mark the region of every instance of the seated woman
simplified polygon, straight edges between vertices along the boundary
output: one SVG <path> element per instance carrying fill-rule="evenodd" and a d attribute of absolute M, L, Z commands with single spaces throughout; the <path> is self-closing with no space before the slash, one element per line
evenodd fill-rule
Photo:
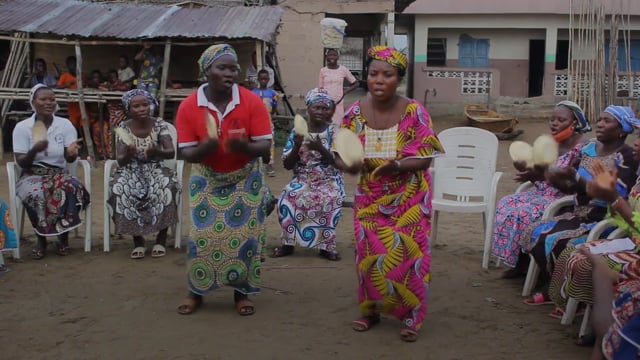
<path fill-rule="evenodd" d="M 58 236 L 58 254 L 63 255 L 69 254 L 68 231 L 81 225 L 80 213 L 90 202 L 89 194 L 80 181 L 66 172 L 65 168 L 66 164 L 76 161 L 82 140 L 77 138 L 77 132 L 69 120 L 54 115 L 57 106 L 53 90 L 39 83 L 30 90 L 30 103 L 35 113 L 29 118 L 18 123 L 13 132 L 13 149 L 17 164 L 23 169 L 22 174 L 16 185 L 16 193 L 23 203 L 38 239 L 37 244 L 32 253 L 33 259 L 42 259 L 46 254 L 47 236 Z M 46 129 L 46 139 L 41 141 L 37 135 L 34 143 L 34 125 L 39 121 Z"/>
<path fill-rule="evenodd" d="M 599 360 L 605 358 L 610 360 L 623 359 L 627 360 L 640 359 L 640 261 L 636 260 L 625 265 L 619 273 L 612 272 L 607 263 L 601 256 L 592 254 L 587 246 L 581 248 L 582 253 L 593 268 L 593 274 L 592 281 L 594 285 L 592 325 L 596 336 L 595 344 L 590 359 Z"/>
<path fill-rule="evenodd" d="M 282 157 L 285 169 L 293 170 L 293 176 L 290 182 L 286 185 L 278 205 L 279 221 L 282 227 L 282 246 L 275 248 L 272 257 L 279 257 L 293 254 L 295 242 L 307 248 L 318 248 L 321 256 L 333 261 L 341 259 L 336 249 L 336 227 L 342 212 L 342 204 L 345 194 L 341 172 L 335 166 L 335 160 L 331 151 L 335 129 L 330 126 L 335 104 L 326 89 L 315 88 L 308 92 L 305 99 L 309 116 L 309 130 L 311 139 L 305 140 L 302 135 L 298 135 L 292 130 L 284 149 Z"/>
<path fill-rule="evenodd" d="M 631 238 L 638 244 L 635 249 L 621 252 L 603 254 L 599 255 L 612 271 L 618 272 L 627 264 L 640 259 L 640 218 L 636 218 L 640 212 L 640 183 L 636 183 L 630 191 L 628 200 L 619 197 L 614 187 L 598 189 L 589 181 L 587 188 L 588 192 L 610 203 L 610 219 L 617 226 L 626 230 Z M 591 305 L 592 297 L 592 264 L 579 250 L 580 246 L 568 246 L 557 259 L 549 289 L 550 297 L 558 307 L 565 307 L 568 298 L 572 298 Z M 640 135 L 634 143 L 634 156 L 640 161 Z M 599 240 L 588 243 L 592 245 L 609 241 L 610 240 Z M 634 221 L 638 222 L 637 226 Z"/>
<path fill-rule="evenodd" d="M 554 186 L 564 192 L 576 194 L 576 206 L 573 211 L 529 226 L 523 241 L 531 241 L 521 245 L 528 247 L 547 280 L 552 273 L 554 261 L 568 245 L 576 245 L 585 241 L 589 232 L 597 222 L 603 219 L 607 212 L 607 203 L 603 199 L 593 198 L 586 192 L 586 182 L 592 178 L 593 165 L 597 159 L 609 170 L 617 169 L 618 173 L 616 188 L 619 195 L 626 199 L 629 190 L 635 182 L 638 162 L 633 156 L 632 148 L 625 144 L 626 136 L 633 132 L 634 119 L 630 117 L 617 106 L 608 106 L 600 116 L 596 124 L 596 137 L 585 144 L 573 165 L 565 168 L 550 168 L 547 174 L 547 180 Z M 537 294 L 525 303 L 532 304 L 549 301 L 547 294 Z"/>
<path fill-rule="evenodd" d="M 119 166 L 110 181 L 111 195 L 107 201 L 112 210 L 116 233 L 133 235 L 134 248 L 131 254 L 131 259 L 143 259 L 146 252 L 144 235 L 157 232 L 156 241 L 151 253 L 151 257 L 163 257 L 166 253 L 165 247 L 168 228 L 177 223 L 177 198 L 181 193 L 174 171 L 162 165 L 164 160 L 174 158 L 175 150 L 166 123 L 161 119 L 152 116 L 151 107 L 158 104 L 152 94 L 143 89 L 133 89 L 124 94 L 122 98 L 123 107 L 127 112 L 129 118 L 118 126 L 128 134 L 129 145 L 119 137 L 117 141 L 117 161 Z"/>
<path fill-rule="evenodd" d="M 544 179 L 544 167 L 527 168 L 526 164 L 517 162 L 513 164 L 518 171 L 516 181 L 523 183 L 529 181 L 535 184 L 535 189 L 503 197 L 497 204 L 494 227 L 494 236 L 492 244 L 492 254 L 501 260 L 512 269 L 506 270 L 503 274 L 503 278 L 513 278 L 525 273 L 528 265 L 529 257 L 521 253 L 520 244 L 524 233 L 528 225 L 537 221 L 541 218 L 547 205 L 565 195 L 557 189 L 549 185 Z M 578 155 L 582 146 L 582 134 L 592 130 L 581 108 L 576 104 L 570 101 L 562 101 L 555 106 L 549 124 L 549 130 L 559 144 L 560 156 L 554 165 L 559 167 L 568 166 Z"/>

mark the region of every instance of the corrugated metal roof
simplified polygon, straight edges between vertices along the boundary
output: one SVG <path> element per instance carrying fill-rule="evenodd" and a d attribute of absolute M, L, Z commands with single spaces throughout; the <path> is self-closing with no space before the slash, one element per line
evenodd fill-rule
<path fill-rule="evenodd" d="M 22 31 L 32 33 L 52 34 L 69 36 L 130 39 L 149 38 L 249 38 L 273 41 L 283 13 L 282 8 L 275 6 L 247 7 L 189 7 L 158 5 L 111 4 L 93 3 L 65 0 L 8 0 L 0 3 L 0 31 Z"/>

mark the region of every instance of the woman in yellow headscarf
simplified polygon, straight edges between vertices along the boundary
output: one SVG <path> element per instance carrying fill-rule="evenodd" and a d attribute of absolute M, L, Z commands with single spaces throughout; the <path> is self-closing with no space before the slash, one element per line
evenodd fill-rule
<path fill-rule="evenodd" d="M 353 104 L 345 116 L 341 126 L 350 130 L 358 135 L 365 149 L 365 159 L 362 169 L 352 168 L 341 169 L 350 172 L 359 172 L 354 208 L 355 214 L 356 260 L 359 283 L 359 297 L 361 316 L 353 322 L 353 330 L 365 332 L 380 321 L 378 305 L 382 303 L 382 310 L 402 320 L 401 339 L 409 342 L 416 341 L 426 313 L 426 301 L 430 278 L 430 254 L 429 247 L 431 208 L 431 180 L 428 170 L 432 158 L 444 151 L 433 129 L 429 115 L 423 105 L 416 101 L 397 94 L 397 89 L 406 72 L 407 58 L 400 52 L 387 46 L 377 46 L 369 49 L 367 62 L 368 70 L 367 84 L 369 92 L 366 97 Z"/>

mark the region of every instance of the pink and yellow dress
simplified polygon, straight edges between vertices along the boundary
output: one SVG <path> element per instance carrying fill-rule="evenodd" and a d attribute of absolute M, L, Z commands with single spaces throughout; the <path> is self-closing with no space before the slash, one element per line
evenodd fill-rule
<path fill-rule="evenodd" d="M 359 101 L 353 104 L 344 118 L 341 126 L 358 134 L 365 148 L 365 161 L 363 170 L 358 179 L 354 201 L 354 222 L 359 303 L 362 315 L 369 316 L 373 308 L 381 303 L 383 312 L 391 314 L 404 322 L 404 326 L 418 330 L 422 324 L 427 310 L 427 295 L 429 287 L 431 254 L 429 248 L 431 229 L 431 180 L 428 170 L 402 173 L 373 179 L 372 173 L 375 168 L 393 159 L 424 158 L 436 156 L 444 151 L 432 127 L 431 119 L 425 108 L 414 100 L 410 101 L 399 123 L 391 128 L 381 130 L 368 127 L 366 119 L 362 116 Z"/>

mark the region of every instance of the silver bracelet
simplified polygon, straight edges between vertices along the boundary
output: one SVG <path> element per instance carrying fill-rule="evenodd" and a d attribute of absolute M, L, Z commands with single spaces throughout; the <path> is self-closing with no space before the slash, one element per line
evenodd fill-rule
<path fill-rule="evenodd" d="M 399 160 L 393 160 L 394 163 L 396 167 L 396 171 L 399 172 L 400 172 L 400 168 L 401 164 Z"/>
<path fill-rule="evenodd" d="M 579 183 L 581 178 L 581 177 L 578 171 L 576 171 L 575 178 L 574 178 L 576 183 Z"/>

